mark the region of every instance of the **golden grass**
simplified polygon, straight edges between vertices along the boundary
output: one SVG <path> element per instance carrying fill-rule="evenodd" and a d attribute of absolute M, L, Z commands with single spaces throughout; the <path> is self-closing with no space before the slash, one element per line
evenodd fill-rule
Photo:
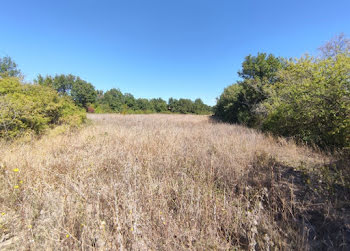
<path fill-rule="evenodd" d="M 80 130 L 59 135 L 49 136 L 27 143 L 0 143 L 0 249 L 30 250 L 125 250 L 181 250 L 190 249 L 194 250 L 259 249 L 303 249 L 313 247 L 310 233 L 312 229 L 301 215 L 312 203 L 299 197 L 302 175 L 293 170 L 301 165 L 315 167 L 330 162 L 328 157 L 304 147 L 300 147 L 283 139 L 275 139 L 244 127 L 212 122 L 208 116 L 178 115 L 89 115 L 93 123 Z"/>

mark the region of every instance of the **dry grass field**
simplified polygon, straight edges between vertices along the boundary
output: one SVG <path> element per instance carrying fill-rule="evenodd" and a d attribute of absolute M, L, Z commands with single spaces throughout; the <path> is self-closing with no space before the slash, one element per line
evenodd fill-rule
<path fill-rule="evenodd" d="M 275 139 L 244 127 L 214 122 L 208 116 L 178 115 L 88 115 L 92 122 L 81 129 L 57 135 L 46 136 L 30 142 L 0 143 L 0 250 L 228 250 L 349 249 L 349 202 L 338 194 L 334 199 L 320 186 L 308 186 L 314 182 L 309 173 L 331 163 L 331 157 L 282 139 Z"/>

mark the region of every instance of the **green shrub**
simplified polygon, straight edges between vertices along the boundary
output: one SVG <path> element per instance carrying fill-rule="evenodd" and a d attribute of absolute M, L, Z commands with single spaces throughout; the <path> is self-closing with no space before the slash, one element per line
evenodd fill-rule
<path fill-rule="evenodd" d="M 279 135 L 295 137 L 309 143 L 316 144 L 322 147 L 328 146 L 333 147 L 346 148 L 350 147 L 350 59 L 349 54 L 345 53 L 333 57 L 318 59 L 307 57 L 301 58 L 295 62 L 291 62 L 287 68 L 279 72 L 279 82 L 270 88 L 270 98 L 265 101 L 263 106 L 266 113 L 266 118 L 263 123 L 263 129 L 267 130 Z"/>
<path fill-rule="evenodd" d="M 0 78 L 0 137 L 13 138 L 28 133 L 40 134 L 46 129 L 55 125 L 61 124 L 78 125 L 85 121 L 86 116 L 84 111 L 74 105 L 73 101 L 67 97 L 60 97 L 56 91 L 48 87 L 38 85 L 24 84 L 17 78 Z"/>

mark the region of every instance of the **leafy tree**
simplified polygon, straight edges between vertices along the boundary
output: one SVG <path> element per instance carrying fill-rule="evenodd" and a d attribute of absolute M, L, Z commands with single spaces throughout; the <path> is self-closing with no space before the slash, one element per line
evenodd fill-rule
<path fill-rule="evenodd" d="M 224 92 L 217 101 L 217 104 L 214 109 L 215 115 L 219 118 L 225 121 L 235 123 L 244 124 L 248 126 L 257 126 L 262 122 L 256 110 L 260 107 L 260 103 L 268 98 L 268 93 L 265 91 L 267 86 L 272 85 L 278 80 L 278 71 L 286 67 L 288 62 L 282 58 L 277 58 L 271 54 L 267 55 L 266 53 L 258 53 L 258 56 L 247 56 L 242 64 L 242 69 L 237 73 L 243 80 L 225 89 Z"/>
<path fill-rule="evenodd" d="M 124 98 L 122 92 L 118 89 L 113 88 L 105 93 L 103 98 L 102 103 L 108 105 L 113 112 L 120 112 L 122 111 L 122 107 L 124 103 Z"/>
<path fill-rule="evenodd" d="M 193 103 L 193 101 L 189 99 L 180 99 L 178 100 L 173 98 L 169 98 L 168 105 L 168 110 L 172 112 L 179 113 L 188 114 L 186 113 L 203 114 L 210 114 L 211 112 L 211 107 L 203 103 L 204 102 L 200 99 L 196 99 Z"/>
<path fill-rule="evenodd" d="M 244 88 L 242 84 L 238 83 L 230 86 L 224 89 L 224 91 L 221 95 L 217 102 L 216 106 L 214 108 L 216 116 L 222 120 L 227 122 L 238 123 L 243 123 L 249 111 L 245 104 L 244 92 Z"/>
<path fill-rule="evenodd" d="M 178 105 L 178 112 L 185 114 L 188 113 L 194 113 L 193 104 L 193 102 L 189 99 L 185 99 L 181 98 L 180 100 L 179 98 Z"/>
<path fill-rule="evenodd" d="M 70 95 L 76 104 L 87 109 L 88 105 L 96 102 L 97 94 L 93 85 L 83 80 L 78 77 L 75 81 L 72 87 Z"/>
<path fill-rule="evenodd" d="M 202 100 L 199 98 L 198 98 L 194 101 L 193 105 L 193 109 L 194 113 L 198 114 L 202 114 L 206 112 L 206 107 Z"/>
<path fill-rule="evenodd" d="M 0 77 L 21 77 L 21 71 L 17 68 L 17 64 L 9 57 L 2 57 L 4 58 L 0 58 Z"/>
<path fill-rule="evenodd" d="M 239 76 L 245 80 L 252 79 L 259 80 L 267 82 L 272 83 L 276 81 L 276 74 L 285 64 L 285 60 L 281 58 L 278 58 L 271 54 L 267 55 L 266 53 L 259 53 L 255 56 L 248 55 L 242 64 L 242 69 L 238 73 Z"/>
<path fill-rule="evenodd" d="M 136 100 L 136 104 L 137 110 L 148 111 L 152 110 L 152 106 L 149 101 L 149 100 L 144 98 L 140 98 Z"/>
<path fill-rule="evenodd" d="M 156 98 L 152 99 L 151 98 L 150 103 L 153 111 L 154 110 L 156 112 L 163 112 L 167 111 L 167 105 L 166 101 L 160 98 L 158 98 L 154 99 Z"/>
<path fill-rule="evenodd" d="M 63 75 L 65 74 L 58 75 L 54 76 L 56 77 L 49 76 L 43 77 L 40 73 L 35 81 L 35 82 L 39 84 L 39 85 L 48 86 L 54 89 L 59 93 L 62 95 L 70 95 L 70 93 L 77 79 L 78 78 L 74 76 L 70 74 L 71 75 Z"/>
<path fill-rule="evenodd" d="M 179 108 L 178 110 L 179 103 L 178 105 L 178 100 L 174 98 L 169 98 L 168 103 L 168 109 L 172 112 L 178 112 Z"/>
<path fill-rule="evenodd" d="M 76 104 L 87 109 L 88 104 L 91 104 L 95 102 L 97 97 L 97 94 L 93 85 L 80 78 L 70 74 L 68 75 L 61 74 L 54 77 L 48 76 L 44 77 L 40 74 L 35 81 L 37 84 L 50 87 L 56 90 L 59 94 L 71 96 Z"/>
<path fill-rule="evenodd" d="M 125 93 L 124 96 L 124 103 L 126 104 L 127 108 L 128 109 L 135 110 L 137 109 L 136 105 L 136 101 L 133 95 L 129 93 Z"/>

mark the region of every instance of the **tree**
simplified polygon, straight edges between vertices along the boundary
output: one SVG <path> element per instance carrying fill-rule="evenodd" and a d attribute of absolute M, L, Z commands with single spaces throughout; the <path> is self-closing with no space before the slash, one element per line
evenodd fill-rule
<path fill-rule="evenodd" d="M 21 77 L 21 71 L 17 68 L 17 64 L 9 57 L 8 56 L 6 57 L 0 58 L 0 77 Z"/>
<path fill-rule="evenodd" d="M 193 106 L 193 112 L 196 114 L 207 114 L 211 113 L 211 107 L 203 103 L 203 101 L 199 98 L 198 98 L 194 101 Z"/>
<path fill-rule="evenodd" d="M 168 103 L 168 110 L 170 110 L 172 112 L 179 112 L 178 109 L 178 100 L 174 98 L 170 97 L 172 98 L 169 98 Z"/>
<path fill-rule="evenodd" d="M 271 83 L 276 82 L 276 74 L 284 65 L 284 59 L 278 58 L 271 54 L 267 55 L 266 53 L 259 53 L 255 56 L 248 55 L 242 64 L 242 69 L 238 73 L 239 76 L 245 80 L 251 79 L 260 80 L 266 80 Z"/>
<path fill-rule="evenodd" d="M 83 107 L 87 109 L 88 105 L 96 102 L 97 94 L 93 85 L 84 80 L 79 77 L 70 74 L 68 75 L 61 74 L 54 77 L 49 76 L 43 77 L 42 75 L 38 75 L 37 79 L 34 82 L 38 83 L 39 85 L 46 86 L 50 87 L 57 91 L 60 95 L 65 96 L 70 96 L 78 106 Z"/>
<path fill-rule="evenodd" d="M 193 104 L 193 102 L 189 99 L 185 99 L 181 98 L 180 100 L 179 98 L 178 105 L 178 112 L 185 114 L 188 113 L 194 113 Z"/>
<path fill-rule="evenodd" d="M 78 78 L 70 74 L 68 75 L 60 74 L 62 75 L 57 75 L 54 77 L 49 76 L 49 75 L 45 77 L 39 74 L 37 78 L 37 79 L 33 81 L 39 84 L 39 85 L 48 86 L 56 90 L 59 94 L 64 95 L 70 95 L 70 93 L 74 85 Z"/>
<path fill-rule="evenodd" d="M 148 99 L 142 98 L 140 98 L 136 100 L 136 104 L 137 110 L 148 111 L 152 110 L 152 107 Z"/>
<path fill-rule="evenodd" d="M 136 105 L 136 101 L 133 95 L 129 93 L 125 93 L 124 96 L 124 102 L 127 106 L 127 109 L 135 110 L 137 108 Z"/>
<path fill-rule="evenodd" d="M 258 53 L 258 56 L 247 56 L 242 64 L 242 69 L 237 73 L 244 81 L 239 81 L 225 89 L 224 92 L 217 101 L 217 104 L 214 109 L 214 112 L 217 117 L 225 121 L 235 123 L 244 124 L 248 126 L 257 126 L 261 123 L 259 115 L 257 114 L 257 110 L 262 102 L 268 98 L 269 94 L 266 90 L 268 86 L 273 85 L 278 81 L 278 72 L 289 64 L 285 59 L 276 57 L 271 54 L 267 55 L 266 53 Z"/>
<path fill-rule="evenodd" d="M 112 111 L 117 112 L 121 112 L 122 110 L 122 106 L 124 103 L 124 97 L 121 91 L 118 89 L 113 88 L 105 93 L 103 98 L 102 103 L 108 105 L 111 109 Z"/>
<path fill-rule="evenodd" d="M 156 112 L 163 112 L 167 111 L 167 105 L 166 101 L 161 98 L 153 98 L 155 99 L 151 99 L 150 102 L 152 109 L 153 110 Z"/>
<path fill-rule="evenodd" d="M 90 105 L 96 102 L 97 94 L 93 85 L 83 80 L 78 77 L 73 84 L 70 95 L 76 104 L 86 109 L 88 108 L 88 105 Z"/>

